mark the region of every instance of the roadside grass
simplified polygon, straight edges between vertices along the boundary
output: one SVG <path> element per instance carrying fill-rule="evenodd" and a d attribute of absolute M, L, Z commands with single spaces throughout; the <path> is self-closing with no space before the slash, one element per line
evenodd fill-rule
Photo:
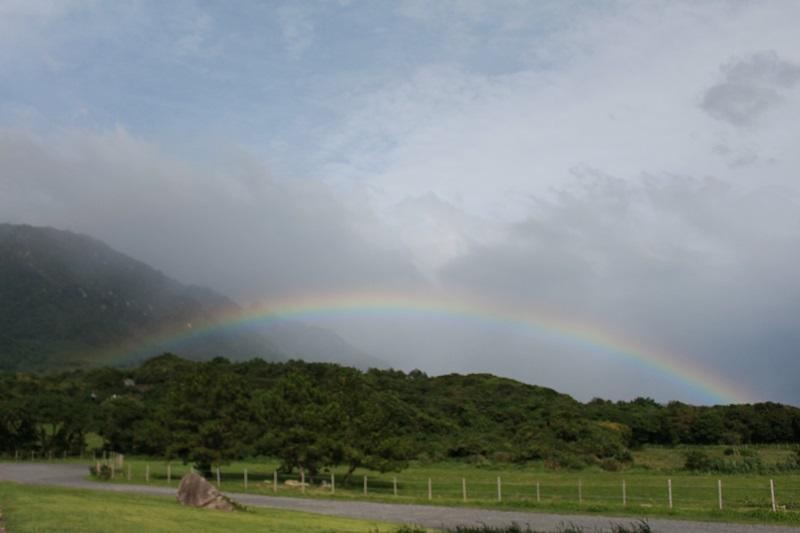
<path fill-rule="evenodd" d="M 248 532 L 271 533 L 301 531 L 312 532 L 363 532 L 376 533 L 398 531 L 400 525 L 342 518 L 291 511 L 251 508 L 233 513 L 184 507 L 172 499 L 153 496 L 23 485 L 0 481 L 0 504 L 8 531 L 16 533 L 53 531 L 99 533 L 199 531 L 208 532 Z"/>

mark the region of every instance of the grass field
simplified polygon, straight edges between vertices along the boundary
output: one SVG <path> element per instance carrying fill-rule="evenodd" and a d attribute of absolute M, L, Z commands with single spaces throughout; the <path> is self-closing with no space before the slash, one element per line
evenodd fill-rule
<path fill-rule="evenodd" d="M 599 469 L 576 471 L 551 471 L 538 464 L 519 466 L 508 464 L 490 464 L 476 465 L 463 462 L 415 463 L 402 472 L 382 474 L 358 470 L 347 485 L 343 484 L 344 469 L 335 469 L 335 494 L 330 487 L 331 472 L 314 477 L 305 491 L 298 487 L 286 486 L 285 480 L 299 480 L 299 474 L 280 475 L 277 490 L 272 481 L 277 462 L 268 458 L 230 463 L 221 468 L 221 487 L 223 491 L 297 497 L 351 499 L 392 502 L 564 512 L 591 513 L 625 516 L 652 516 L 745 522 L 800 524 L 800 477 L 796 474 L 747 475 L 691 474 L 682 470 L 686 448 L 649 447 L 635 453 L 635 467 L 617 472 L 606 472 Z M 179 462 L 167 463 L 159 459 L 128 457 L 113 482 L 177 487 L 180 478 L 190 467 Z M 794 453 L 791 446 L 762 446 L 754 448 L 765 465 L 780 463 Z M 772 512 L 769 479 L 774 480 L 778 512 Z M 710 446 L 701 448 L 711 456 L 723 455 L 725 446 Z M 718 480 L 722 482 L 723 510 L 719 510 Z M 669 507 L 668 479 L 671 481 L 673 507 Z M 502 501 L 498 501 L 497 477 L 501 479 Z M 463 500 L 463 482 L 467 490 L 467 502 Z M 248 472 L 248 485 L 244 485 L 244 470 Z M 367 492 L 364 494 L 364 476 L 367 476 Z M 428 494 L 428 479 L 432 485 L 430 500 Z M 394 477 L 397 481 L 397 496 L 394 495 Z M 625 485 L 625 500 L 623 504 L 623 481 Z"/>
<path fill-rule="evenodd" d="M 693 474 L 682 471 L 683 453 L 681 449 L 653 447 L 637 452 L 634 468 L 618 472 L 607 472 L 597 469 L 578 471 L 553 471 L 536 464 L 523 466 L 507 465 L 472 465 L 462 462 L 442 462 L 431 464 L 414 464 L 403 472 L 382 474 L 358 470 L 347 485 L 343 484 L 344 470 L 335 470 L 335 493 L 330 489 L 331 472 L 315 476 L 305 490 L 284 484 L 288 479 L 299 480 L 299 474 L 279 475 L 277 491 L 272 482 L 277 463 L 269 459 L 234 462 L 221 468 L 221 488 L 226 491 L 315 498 L 362 499 L 402 503 L 427 503 L 438 505 L 485 507 L 619 515 L 654 516 L 747 522 L 800 524 L 800 478 L 797 474 L 743 475 Z M 115 478 L 116 483 L 143 483 L 148 468 L 150 485 L 176 485 L 189 467 L 178 462 L 169 466 L 171 480 L 167 480 L 168 462 L 139 458 L 127 458 L 124 467 Z M 757 450 L 765 464 L 779 463 L 792 453 L 791 447 L 761 447 Z M 771 511 L 770 479 L 774 479 L 778 512 Z M 724 447 L 703 447 L 711 455 L 722 455 Z M 723 509 L 719 510 L 719 480 L 722 484 Z M 498 501 L 498 476 L 501 482 L 502 501 Z M 673 507 L 669 507 L 669 482 L 671 482 Z M 244 485 L 244 470 L 248 472 L 248 486 Z M 467 502 L 463 498 L 464 483 L 467 490 Z M 394 495 L 394 477 L 397 481 L 397 496 Z M 364 493 L 364 476 L 367 476 L 367 491 Z M 430 500 L 428 492 L 428 479 L 431 483 Z M 126 479 L 130 468 L 131 480 Z"/>
<path fill-rule="evenodd" d="M 303 531 L 312 532 L 392 532 L 398 530 L 396 525 L 278 510 L 254 509 L 232 513 L 183 507 L 172 499 L 159 497 L 21 485 L 0 482 L 0 503 L 7 531 L 17 533 L 52 531 L 99 533 L 157 531 L 250 532 L 269 533 Z"/>

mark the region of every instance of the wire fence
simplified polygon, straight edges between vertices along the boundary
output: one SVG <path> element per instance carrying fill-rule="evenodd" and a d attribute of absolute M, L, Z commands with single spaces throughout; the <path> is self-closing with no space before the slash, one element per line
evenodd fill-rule
<path fill-rule="evenodd" d="M 587 510 L 594 506 L 648 510 L 703 510 L 800 512 L 800 476 L 727 476 L 723 477 L 678 475 L 670 477 L 651 474 L 626 476 L 621 474 L 613 480 L 569 475 L 559 478 L 551 474 L 538 478 L 532 473 L 527 480 L 518 472 L 506 477 L 482 474 L 473 476 L 384 474 L 348 476 L 341 473 L 328 472 L 311 475 L 305 472 L 288 473 L 266 469 L 257 464 L 246 467 L 214 466 L 208 480 L 226 491 L 298 496 L 392 499 L 400 501 L 426 501 L 443 504 L 516 504 L 526 506 L 586 506 Z M 18 452 L 6 459 L 17 461 L 38 461 L 76 460 L 95 467 L 105 466 L 109 477 L 112 481 L 177 486 L 183 476 L 194 469 L 189 465 L 161 461 L 127 460 L 122 454 L 108 453 L 76 456 L 65 453 Z"/>

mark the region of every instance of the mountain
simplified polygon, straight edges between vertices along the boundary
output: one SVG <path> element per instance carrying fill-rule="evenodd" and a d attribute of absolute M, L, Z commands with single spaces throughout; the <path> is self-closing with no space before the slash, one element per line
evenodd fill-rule
<path fill-rule="evenodd" d="M 385 366 L 361 353 L 332 332 L 298 323 L 281 321 L 268 327 L 240 329 L 210 328 L 220 316 L 228 316 L 243 311 L 234 301 L 207 288 L 181 284 L 146 264 L 116 251 L 104 243 L 87 236 L 51 228 L 20 225 L 0 224 L 0 370 L 60 370 L 105 364 L 129 364 L 167 350 L 195 359 L 206 359 L 219 356 L 242 360 L 257 357 L 275 361 L 289 357 L 309 360 L 336 361 L 357 366 Z"/>

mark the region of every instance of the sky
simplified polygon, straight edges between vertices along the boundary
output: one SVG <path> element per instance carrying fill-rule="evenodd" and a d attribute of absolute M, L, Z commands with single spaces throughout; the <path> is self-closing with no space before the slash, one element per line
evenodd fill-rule
<path fill-rule="evenodd" d="M 0 221 L 46 225 L 87 233 L 183 282 L 212 286 L 248 307 L 303 297 L 402 295 L 409 300 L 457 302 L 471 313 L 376 312 L 320 313 L 304 317 L 395 367 L 430 372 L 490 372 L 557 389 L 581 399 L 649 397 L 662 401 L 780 401 L 800 405 L 800 275 L 800 31 L 800 3 L 792 1 L 417 1 L 197 2 L 0 0 Z M 529 321 L 497 320 L 497 315 L 536 317 Z M 593 342 L 589 329 L 609 342 Z"/>

